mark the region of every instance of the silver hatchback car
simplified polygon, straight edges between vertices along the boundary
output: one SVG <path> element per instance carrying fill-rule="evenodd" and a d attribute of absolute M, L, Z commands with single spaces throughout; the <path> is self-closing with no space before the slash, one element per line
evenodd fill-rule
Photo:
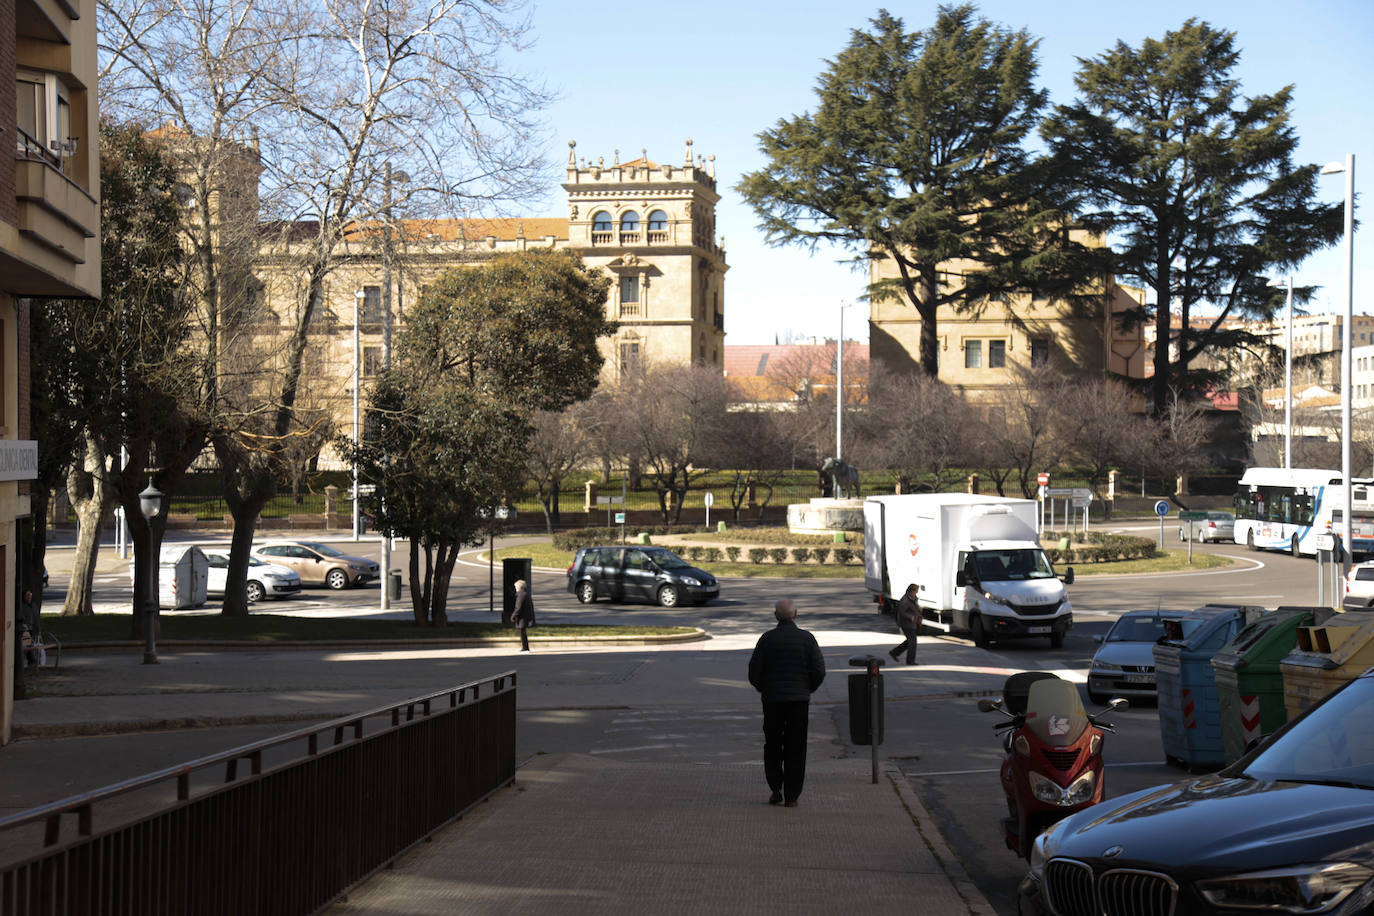
<path fill-rule="evenodd" d="M 1192 539 L 1202 542 L 1225 542 L 1230 543 L 1234 541 L 1235 516 L 1229 512 L 1217 510 L 1208 510 L 1206 519 L 1193 519 L 1182 521 L 1179 530 L 1179 540 L 1185 542 Z"/>

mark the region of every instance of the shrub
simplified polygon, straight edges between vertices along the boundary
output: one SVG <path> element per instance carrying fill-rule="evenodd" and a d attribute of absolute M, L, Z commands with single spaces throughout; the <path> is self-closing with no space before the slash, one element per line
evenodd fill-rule
<path fill-rule="evenodd" d="M 738 561 L 741 551 L 740 547 L 736 545 L 732 545 L 725 548 L 725 553 L 730 563 L 733 563 Z"/>
<path fill-rule="evenodd" d="M 852 558 L 854 554 L 850 548 L 835 548 L 834 553 L 835 560 L 837 564 L 844 565 L 848 563 Z"/>
<path fill-rule="evenodd" d="M 722 554 L 721 548 L 716 547 L 709 547 L 704 550 L 704 558 L 707 563 L 715 563 L 720 561 Z"/>
<path fill-rule="evenodd" d="M 748 550 L 748 558 L 752 564 L 761 564 L 768 553 L 767 549 L 760 547 L 755 547 Z"/>
<path fill-rule="evenodd" d="M 811 549 L 804 547 L 800 547 L 791 549 L 791 555 L 795 563 L 805 563 L 811 558 Z"/>
<path fill-rule="evenodd" d="M 787 548 L 772 548 L 767 550 L 768 555 L 775 564 L 783 564 L 786 560 L 788 552 Z"/>
<path fill-rule="evenodd" d="M 701 559 L 704 549 L 700 546 L 689 546 L 686 550 L 689 559 L 695 562 Z"/>
<path fill-rule="evenodd" d="M 825 564 L 830 555 L 831 551 L 829 548 L 817 548 L 812 551 L 812 555 L 818 564 Z"/>

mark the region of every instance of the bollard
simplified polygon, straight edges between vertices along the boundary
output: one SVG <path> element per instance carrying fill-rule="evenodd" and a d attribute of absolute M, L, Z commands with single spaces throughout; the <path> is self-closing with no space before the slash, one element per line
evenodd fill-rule
<path fill-rule="evenodd" d="M 849 666 L 866 668 L 865 674 L 853 674 L 849 676 L 850 720 L 851 741 L 857 745 L 870 745 L 871 751 L 872 783 L 878 784 L 878 746 L 883 742 L 883 681 L 879 670 L 886 660 L 872 655 L 859 655 L 849 658 Z"/>

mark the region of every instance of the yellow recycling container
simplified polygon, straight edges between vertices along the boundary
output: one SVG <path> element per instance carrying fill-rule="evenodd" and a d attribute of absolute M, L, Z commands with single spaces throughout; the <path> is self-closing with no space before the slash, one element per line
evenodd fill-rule
<path fill-rule="evenodd" d="M 1285 706 L 1289 720 L 1311 706 L 1333 690 L 1374 665 L 1374 611 L 1352 611 L 1333 614 L 1324 624 L 1296 628 L 1297 648 L 1280 661 L 1280 670 L 1283 678 Z"/>

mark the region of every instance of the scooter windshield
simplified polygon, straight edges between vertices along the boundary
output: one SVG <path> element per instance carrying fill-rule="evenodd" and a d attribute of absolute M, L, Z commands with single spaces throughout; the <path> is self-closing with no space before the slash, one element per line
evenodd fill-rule
<path fill-rule="evenodd" d="M 1038 680 L 1030 685 L 1026 708 L 1025 720 L 1032 733 L 1043 742 L 1052 746 L 1064 746 L 1074 743 L 1082 734 L 1088 723 L 1087 716 L 1080 699 L 1077 687 L 1068 681 L 1057 679 Z"/>

